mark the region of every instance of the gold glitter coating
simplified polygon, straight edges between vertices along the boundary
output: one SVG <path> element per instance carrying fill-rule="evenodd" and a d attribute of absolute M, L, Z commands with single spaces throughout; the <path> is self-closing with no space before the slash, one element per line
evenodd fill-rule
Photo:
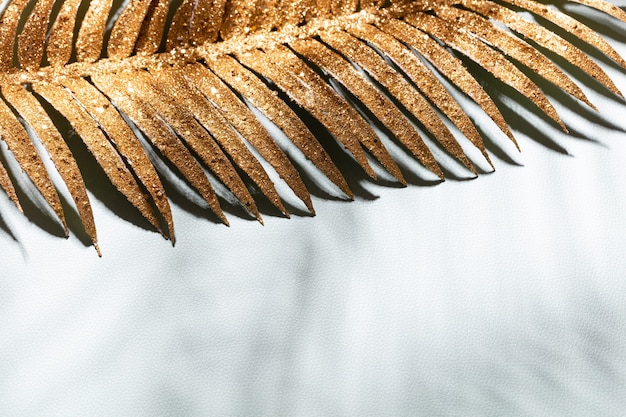
<path fill-rule="evenodd" d="M 135 92 L 141 92 L 141 97 L 134 97 L 144 102 L 149 102 L 156 112 L 183 140 L 202 160 L 206 165 L 223 183 L 243 205 L 243 206 L 262 223 L 262 219 L 255 202 L 241 178 L 228 158 L 214 139 L 197 121 L 187 109 L 182 109 L 175 105 L 176 99 L 168 95 L 165 91 L 154 84 L 146 71 L 134 71 L 121 74 Z"/>
<path fill-rule="evenodd" d="M 626 12 L 619 7 L 606 1 L 602 0 L 570 0 L 604 12 L 626 23 Z"/>
<path fill-rule="evenodd" d="M 174 241 L 174 228 L 171 211 L 168 200 L 165 195 L 165 191 L 156 171 L 141 144 L 131 129 L 118 112 L 105 96 L 91 84 L 82 78 L 67 78 L 60 80 L 62 84 L 71 91 L 74 97 L 97 123 L 107 136 L 132 170 L 139 181 L 146 189 L 154 202 L 156 207 L 165 220 L 168 228 L 168 237 Z"/>
<path fill-rule="evenodd" d="M 370 125 L 361 117 L 359 113 L 342 98 L 302 61 L 284 47 L 278 47 L 265 53 L 260 51 L 250 52 L 237 57 L 242 63 L 262 74 L 267 75 L 299 105 L 308 111 L 324 125 L 353 155 L 369 176 L 376 178 L 375 173 L 370 166 L 360 145 L 366 147 L 385 168 L 389 172 L 403 184 L 405 181 L 399 169 Z"/>
<path fill-rule="evenodd" d="M 407 147 L 422 164 L 441 178 L 444 176 L 433 155 L 423 141 L 419 134 L 397 107 L 369 82 L 347 61 L 320 43 L 312 39 L 293 41 L 290 45 L 294 50 L 328 72 L 341 83 L 373 113 L 377 118 L 403 145 Z"/>
<path fill-rule="evenodd" d="M 214 61 L 207 61 L 211 68 L 217 74 L 227 83 L 238 91 L 267 117 L 281 129 L 285 134 L 311 161 L 320 170 L 347 195 L 352 198 L 353 194 L 341 173 L 319 142 L 293 110 L 273 93 L 266 85 L 233 58 L 225 56 Z M 216 82 L 216 93 L 221 92 L 220 83 Z M 202 80 L 206 80 L 210 77 L 206 75 Z M 224 97 L 227 93 L 223 92 L 220 96 Z M 200 86 L 200 82 L 195 84 Z"/>
<path fill-rule="evenodd" d="M 54 125 L 52 121 L 41 105 L 33 95 L 20 86 L 8 85 L 2 87 L 2 93 L 5 97 L 34 131 L 48 152 L 57 170 L 67 187 L 73 200 L 86 233 L 97 248 L 97 234 L 91 206 L 84 182 L 80 171 L 71 151 Z"/>
<path fill-rule="evenodd" d="M 226 2 L 224 18 L 220 32 L 222 38 L 225 39 L 246 35 L 252 31 L 250 26 L 252 17 L 254 15 L 256 2 L 255 0 L 230 0 Z"/>
<path fill-rule="evenodd" d="M 578 48 L 547 29 L 523 18 L 511 10 L 493 3 L 488 3 L 481 0 L 463 0 L 462 5 L 485 16 L 503 23 L 512 30 L 532 40 L 541 46 L 565 59 L 572 64 L 588 74 L 615 94 L 622 96 L 621 92 L 617 88 L 605 72 L 590 58 Z"/>
<path fill-rule="evenodd" d="M 463 92 L 475 101 L 506 135 L 517 145 L 516 141 L 507 124 L 494 102 L 470 73 L 466 70 L 461 61 L 452 55 L 429 36 L 404 22 L 394 19 L 380 23 L 380 28 L 410 46 L 416 49 Z"/>
<path fill-rule="evenodd" d="M 94 62 L 101 56 L 104 38 L 104 32 L 108 16 L 112 6 L 112 0 L 91 0 L 89 7 L 80 27 L 76 42 L 76 53 L 78 61 L 90 63 Z"/>
<path fill-rule="evenodd" d="M 147 55 L 155 53 L 159 48 L 163 34 L 165 30 L 165 25 L 169 8 L 169 0 L 151 0 L 147 13 L 138 35 L 135 45 L 135 51 L 141 55 Z"/>
<path fill-rule="evenodd" d="M 261 155 L 265 160 L 269 162 L 279 175 L 305 204 L 309 210 L 313 211 L 311 198 L 298 172 L 291 162 L 247 106 L 240 101 L 237 97 L 216 75 L 200 64 L 197 64 L 178 70 L 179 75 L 186 78 L 216 106 L 216 110 L 220 109 L 221 114 Z"/>
<path fill-rule="evenodd" d="M 419 58 L 400 42 L 390 35 L 369 24 L 361 24 L 348 27 L 348 32 L 372 44 L 394 62 L 411 80 L 417 87 L 419 91 L 440 109 L 481 152 L 493 169 L 493 165 L 485 148 L 482 138 L 472 122 L 460 106 L 441 83 Z"/>
<path fill-rule="evenodd" d="M 61 86 L 42 82 L 33 85 L 33 89 L 60 112 L 70 123 L 72 127 L 81 138 L 113 184 L 127 199 L 148 221 L 157 230 L 161 230 L 157 217 L 138 183 L 116 150 L 106 137 L 92 117 L 73 98 L 69 91 Z"/>
<path fill-rule="evenodd" d="M 16 40 L 16 33 L 19 21 L 22 14 L 29 1 L 27 0 L 14 0 L 7 5 L 0 17 L 0 71 L 9 71 L 13 66 L 13 61 L 14 47 Z"/>
<path fill-rule="evenodd" d="M 226 0 L 184 0 L 181 5 L 177 10 L 174 16 L 167 35 L 167 48 L 194 46 L 199 45 L 205 42 L 213 42 L 217 39 L 224 14 L 226 4 Z"/>
<path fill-rule="evenodd" d="M 62 5 L 60 10 L 51 28 L 46 47 L 46 54 L 48 62 L 53 66 L 59 67 L 68 63 L 70 59 L 72 51 L 75 26 L 76 24 L 76 15 L 82 0 L 65 0 Z"/>
<path fill-rule="evenodd" d="M 333 0 L 315 0 L 315 4 L 316 14 L 318 16 L 324 17 L 331 14 L 331 1 Z"/>
<path fill-rule="evenodd" d="M 554 108 L 540 89 L 514 65 L 503 56 L 475 38 L 468 35 L 438 18 L 427 14 L 420 13 L 404 18 L 408 23 L 434 36 L 475 61 L 494 76 L 524 95 L 565 130 L 568 131 Z"/>
<path fill-rule="evenodd" d="M 361 9 L 382 7 L 384 5 L 385 1 L 386 0 L 362 0 L 358 3 L 360 3 L 360 7 Z"/>
<path fill-rule="evenodd" d="M 258 0 L 252 13 L 251 14 L 249 26 L 251 32 L 260 31 L 269 31 L 278 28 L 284 21 L 284 12 L 289 8 L 280 7 L 281 0 Z"/>
<path fill-rule="evenodd" d="M 348 33 L 339 31 L 334 31 L 327 33 L 321 33 L 321 39 L 327 44 L 336 49 L 361 67 L 390 92 L 441 144 L 447 151 L 461 162 L 474 173 L 476 173 L 474 166 L 465 155 L 461 147 L 452 134 L 422 95 L 409 84 L 404 77 L 391 67 L 371 48 Z"/>
<path fill-rule="evenodd" d="M 131 55 L 133 51 L 143 23 L 152 2 L 144 0 L 130 0 L 117 19 L 112 29 L 107 45 L 107 54 L 109 58 L 115 59 L 119 59 L 127 57 Z"/>
<path fill-rule="evenodd" d="M 566 30 L 580 39 L 594 46 L 625 68 L 626 68 L 626 61 L 614 50 L 612 46 L 597 33 L 584 24 L 561 12 L 549 6 L 529 0 L 502 0 L 505 2 L 522 8 L 530 11 L 552 22 L 561 28 Z"/>
<path fill-rule="evenodd" d="M 3 100 L 0 100 L 0 136 L 4 141 L 12 152 L 19 165 L 39 191 L 61 221 L 67 235 L 68 231 L 59 196 L 37 151 L 33 144 L 30 140 L 27 132 L 18 120 L 15 115 Z"/>
<path fill-rule="evenodd" d="M 139 127 L 146 137 L 159 151 L 165 157 L 176 167 L 192 187 L 196 189 L 212 210 L 220 219 L 223 223 L 228 225 L 228 222 L 220 206 L 216 193 L 201 167 L 189 150 L 179 139 L 164 121 L 157 115 L 156 111 L 146 103 L 133 98 L 133 91 L 127 82 L 114 75 L 108 75 L 98 74 L 91 79 L 99 89 L 112 99 L 128 118 Z"/>
<path fill-rule="evenodd" d="M 434 8 L 438 16 L 457 25 L 463 31 L 476 35 L 501 51 L 529 68 L 535 73 L 540 75 L 562 89 L 591 107 L 595 108 L 582 91 L 561 69 L 540 52 L 518 38 L 491 24 L 485 19 L 473 13 L 450 7 L 443 6 Z"/>
<path fill-rule="evenodd" d="M 343 15 L 353 13 L 357 11 L 359 4 L 359 0 L 331 0 L 331 13 L 338 15 Z"/>
<path fill-rule="evenodd" d="M 40 67 L 44 51 L 44 44 L 48 25 L 49 17 L 54 1 L 55 0 L 41 0 L 36 3 L 32 12 L 29 16 L 18 38 L 18 59 L 22 68 L 31 71 L 37 71 Z"/>
<path fill-rule="evenodd" d="M 315 15 L 315 0 L 297 0 L 293 1 L 285 0 L 281 0 L 280 3 L 281 7 L 274 12 L 277 20 L 279 20 L 272 25 L 280 29 L 288 25 L 298 25 L 310 21 Z"/>
<path fill-rule="evenodd" d="M 154 79 L 153 83 L 157 84 L 162 91 L 175 101 L 175 105 L 188 110 L 189 114 L 206 129 L 229 157 L 258 187 L 271 203 L 284 214 L 288 215 L 272 182 L 262 166 L 222 115 L 199 91 L 190 86 L 182 76 L 170 70 L 165 69 L 152 72 Z"/>

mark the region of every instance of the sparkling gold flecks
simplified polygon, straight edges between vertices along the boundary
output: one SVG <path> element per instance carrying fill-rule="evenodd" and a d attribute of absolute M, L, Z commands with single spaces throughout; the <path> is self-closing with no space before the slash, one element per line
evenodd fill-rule
<path fill-rule="evenodd" d="M 264 54 L 259 51 L 238 56 L 243 63 L 258 72 L 268 76 L 296 102 L 309 112 L 325 126 L 353 155 L 369 176 L 376 177 L 366 158 L 365 154 L 360 144 L 366 147 L 393 176 L 403 183 L 405 182 L 399 169 L 382 144 L 378 137 L 367 122 L 342 98 L 301 60 L 282 46 Z"/>
<path fill-rule="evenodd" d="M 176 105 L 180 106 L 185 109 L 209 132 L 224 151 L 241 170 L 245 172 L 272 204 L 288 217 L 288 213 L 275 189 L 274 185 L 262 166 L 222 115 L 199 91 L 190 85 L 180 74 L 176 74 L 164 68 L 164 70 L 151 71 L 159 88 L 165 93 L 176 100 Z"/>
<path fill-rule="evenodd" d="M 434 16 L 425 14 L 416 14 L 405 17 L 405 21 L 434 36 L 479 64 L 490 73 L 528 98 L 540 109 L 560 126 L 567 133 L 567 129 L 554 108 L 540 89 L 522 72 L 502 55 L 475 38 Z"/>
<path fill-rule="evenodd" d="M 625 68 L 626 68 L 626 61 L 611 47 L 609 43 L 605 40 L 597 33 L 579 21 L 555 9 L 544 4 L 529 0 L 502 0 L 505 2 L 530 11 L 554 23 L 561 28 L 566 30 L 582 40 L 594 46 Z"/>
<path fill-rule="evenodd" d="M 269 31 L 278 27 L 281 25 L 283 17 L 283 8 L 280 7 L 281 0 L 257 0 L 256 3 L 255 8 L 250 18 L 249 27 L 252 32 L 260 30 Z"/>
<path fill-rule="evenodd" d="M 29 1 L 27 0 L 14 0 L 7 5 L 5 10 L 0 14 L 0 71 L 6 71 L 13 67 L 13 56 L 16 37 L 16 31 L 21 15 Z"/>
<path fill-rule="evenodd" d="M 165 30 L 165 25 L 169 8 L 169 0 L 152 0 L 149 7 L 135 44 L 135 51 L 141 55 L 147 55 L 152 54 L 157 51 L 160 45 L 163 34 Z"/>
<path fill-rule="evenodd" d="M 157 114 L 155 110 L 143 101 L 129 97 L 135 95 L 133 90 L 129 87 L 129 83 L 114 75 L 96 75 L 92 79 L 98 88 L 113 100 L 129 119 L 139 127 L 146 137 L 159 151 L 165 157 L 177 168 L 190 185 L 196 189 L 212 210 L 221 220 L 227 226 L 228 222 L 220 206 L 218 198 L 202 168 L 187 148 Z"/>
<path fill-rule="evenodd" d="M 37 71 L 41 65 L 44 51 L 44 45 L 48 24 L 50 14 L 54 0 L 39 0 L 36 3 L 32 12 L 29 16 L 19 36 L 18 45 L 18 59 L 22 68 L 32 71 Z"/>
<path fill-rule="evenodd" d="M 206 42 L 211 43 L 217 41 L 224 16 L 227 0 L 196 0 L 198 5 L 194 11 L 193 17 L 191 20 L 191 27 L 189 43 L 193 46 L 197 46 Z"/>
<path fill-rule="evenodd" d="M 300 106 L 308 111 L 322 123 L 353 155 L 370 177 L 375 178 L 375 174 L 368 162 L 364 152 L 360 145 L 358 137 L 360 133 L 355 127 L 350 126 L 353 122 L 348 118 L 353 113 L 343 109 L 348 106 L 324 83 L 313 78 L 308 68 L 299 60 L 291 60 L 280 63 L 272 61 L 262 52 L 256 51 L 237 56 L 237 59 L 247 66 L 270 79 L 280 88 L 288 94 L 290 98 Z M 300 68 L 288 68 L 295 64 Z"/>
<path fill-rule="evenodd" d="M 308 67 L 305 63 L 286 47 L 279 46 L 274 49 L 267 51 L 266 55 L 272 63 L 280 66 L 286 64 L 283 68 L 296 75 L 296 79 L 300 82 L 321 93 L 322 101 L 324 101 L 324 97 L 333 96 L 337 98 L 339 105 L 345 109 L 340 111 L 340 117 L 330 121 L 335 125 L 338 121 L 342 126 L 344 130 L 347 126 L 352 133 L 356 135 L 360 143 L 364 147 L 381 163 L 384 168 L 403 184 L 407 185 L 399 168 L 385 147 L 371 127 L 353 107 L 342 98 L 320 77 Z M 341 122 L 344 117 L 347 125 Z M 308 100 L 310 92 L 305 94 Z M 329 109 L 324 109 L 327 113 Z"/>
<path fill-rule="evenodd" d="M 100 57 L 103 45 L 104 34 L 106 23 L 112 4 L 112 0 L 92 0 L 81 25 L 76 42 L 76 53 L 78 62 L 86 62 L 90 63 L 95 61 Z"/>
<path fill-rule="evenodd" d="M 148 102 L 171 128 L 175 130 L 189 146 L 245 207 L 253 215 L 262 223 L 262 219 L 255 202 L 241 178 L 227 157 L 213 138 L 195 119 L 188 111 L 177 106 L 175 99 L 153 85 L 147 73 L 140 71 L 135 71 L 123 74 L 124 78 L 137 93 L 134 98 Z"/>
<path fill-rule="evenodd" d="M 441 83 L 416 55 L 395 38 L 368 24 L 361 24 L 348 27 L 348 32 L 370 43 L 380 50 L 398 66 L 407 75 L 423 94 L 449 118 L 459 129 L 481 152 L 490 165 L 493 166 L 485 147 L 481 136 L 472 122 L 460 106 Z"/>
<path fill-rule="evenodd" d="M 626 12 L 619 7 L 606 1 L 602 0 L 570 0 L 596 9 L 604 12 L 626 23 Z"/>
<path fill-rule="evenodd" d="M 0 187 L 5 191 L 7 195 L 16 206 L 21 213 L 23 210 L 20 203 L 14 186 L 8 174 L 8 173 L 4 167 L 4 165 L 0 164 Z"/>
<path fill-rule="evenodd" d="M 251 20 L 251 30 L 265 30 L 280 29 L 287 25 L 301 25 L 314 16 L 314 0 L 260 0 L 257 5 L 255 12 Z"/>
<path fill-rule="evenodd" d="M 399 20 L 392 19 L 380 25 L 381 29 L 417 50 L 443 74 L 449 79 L 462 91 L 475 101 L 505 134 L 517 145 L 517 143 L 506 122 L 494 102 L 470 73 L 466 70 L 461 61 L 453 56 L 444 48 L 426 34 Z"/>
<path fill-rule="evenodd" d="M 202 65 L 196 64 L 184 68 L 179 71 L 180 76 L 184 76 L 207 97 L 211 100 L 232 126 L 250 143 L 257 149 L 263 158 L 270 163 L 279 175 L 305 204 L 309 210 L 313 212 L 311 197 L 298 172 L 291 162 L 254 115 L 219 78 Z"/>
<path fill-rule="evenodd" d="M 131 129 L 111 103 L 99 90 L 82 78 L 68 78 L 61 80 L 62 84 L 73 92 L 74 96 L 105 132 L 111 141 L 151 196 L 157 208 L 165 220 L 168 228 L 168 237 L 174 242 L 174 228 L 170 206 L 163 186 L 155 169 L 141 144 Z"/>
<path fill-rule="evenodd" d="M 341 15 L 350 14 L 356 12 L 358 8 L 359 4 L 359 0 L 331 0 L 331 12 L 336 15 Z"/>
<path fill-rule="evenodd" d="M 331 1 L 333 0 L 315 0 L 316 15 L 319 16 L 324 17 L 331 14 Z"/>
<path fill-rule="evenodd" d="M 595 109 L 594 105 L 589 101 L 581 89 L 555 64 L 537 50 L 516 37 L 491 24 L 485 19 L 471 12 L 463 11 L 453 7 L 436 7 L 437 15 L 453 23 L 456 22 L 470 32 L 478 36 L 516 60 L 578 99 Z"/>
<path fill-rule="evenodd" d="M 193 11 L 196 1 L 194 0 L 183 0 L 180 6 L 178 7 L 168 28 L 166 42 L 166 49 L 170 50 L 177 47 L 185 47 L 189 46 L 191 26 L 192 25 L 191 20 L 193 17 Z"/>
<path fill-rule="evenodd" d="M 74 100 L 69 92 L 63 87 L 46 83 L 33 84 L 33 89 L 60 112 L 70 123 L 72 127 L 81 138 L 89 150 L 108 177 L 111 182 L 139 211 L 157 230 L 161 230 L 157 217 L 139 185 L 115 149 L 102 132 L 97 124 L 85 110 Z"/>
<path fill-rule="evenodd" d="M 434 157 L 418 133 L 398 108 L 367 80 L 347 61 L 317 41 L 309 39 L 296 41 L 290 44 L 293 49 L 321 68 L 328 72 L 339 81 L 372 112 L 375 117 L 395 135 L 397 139 L 409 149 L 418 159 L 422 164 L 441 178 L 444 176 Z"/>
<path fill-rule="evenodd" d="M 360 0 L 360 5 L 361 9 L 370 8 L 374 8 L 383 7 L 385 0 Z"/>
<path fill-rule="evenodd" d="M 475 168 L 469 160 L 460 145 L 446 126 L 423 96 L 414 88 L 410 85 L 404 77 L 390 66 L 371 48 L 348 33 L 339 31 L 321 34 L 321 39 L 326 43 L 343 54 L 366 71 L 383 86 L 437 139 L 448 152 L 460 161 L 470 170 L 476 174 Z"/>
<path fill-rule="evenodd" d="M 49 63 L 53 66 L 59 67 L 64 65 L 69 62 L 71 56 L 74 36 L 74 29 L 76 22 L 76 15 L 82 0 L 65 0 L 62 5 L 60 10 L 51 28 L 46 48 L 46 55 Z"/>
<path fill-rule="evenodd" d="M 219 31 L 221 25 L 226 4 L 226 0 L 184 0 L 179 8 L 177 9 L 169 28 L 167 36 L 167 49 L 178 47 L 195 46 L 207 42 L 213 42 L 217 39 Z"/>
<path fill-rule="evenodd" d="M 137 38 L 139 35 L 145 17 L 148 12 L 151 2 L 144 0 L 131 0 L 120 14 L 112 28 L 110 37 L 107 44 L 107 54 L 109 58 L 116 59 L 120 59 L 129 56 L 133 52 Z"/>
<path fill-rule="evenodd" d="M 462 5 L 471 10 L 475 11 L 495 20 L 502 22 L 511 29 L 532 40 L 541 46 L 554 53 L 560 56 L 595 79 L 612 92 L 623 97 L 621 93 L 601 67 L 575 46 L 543 27 L 525 19 L 513 11 L 499 5 L 481 0 L 462 0 Z"/>
<path fill-rule="evenodd" d="M 92 210 L 89 199 L 81 173 L 70 149 L 37 99 L 29 92 L 19 86 L 4 86 L 1 92 L 34 131 L 48 152 L 56 168 L 67 187 L 75 204 L 85 231 L 97 249 L 97 235 Z"/>
<path fill-rule="evenodd" d="M 286 25 L 298 25 L 310 21 L 315 15 L 315 0 L 299 0 L 293 1 L 285 0 L 281 0 L 281 12 L 276 14 L 280 21 L 276 26 L 280 29 Z M 285 7 L 288 3 L 289 7 Z"/>
<path fill-rule="evenodd" d="M 66 235 L 68 234 L 68 230 L 59 196 L 38 153 L 27 132 L 4 101 L 0 99 L 0 136 L 7 145 L 14 155 L 16 160 L 21 168 L 31 180 L 62 222 Z"/>
<path fill-rule="evenodd" d="M 256 0 L 229 0 L 226 4 L 224 18 L 220 32 L 223 39 L 227 39 L 249 34 L 252 31 L 250 25 L 253 14 L 254 16 Z"/>
<path fill-rule="evenodd" d="M 303 153 L 318 168 L 351 199 L 353 195 L 346 181 L 323 147 L 302 121 L 287 104 L 283 101 L 261 81 L 233 58 L 226 56 L 207 62 L 213 71 L 247 99 L 281 130 Z M 220 82 L 215 81 L 205 87 L 201 87 L 199 79 L 194 79 L 195 84 L 207 94 L 214 88 L 215 92 L 213 99 L 217 103 L 219 99 L 225 98 L 234 105 L 241 104 L 235 96 L 227 96 L 228 88 L 224 89 Z M 228 104 L 222 101 L 220 107 L 224 108 Z M 209 80 L 209 75 L 205 75 L 201 80 Z M 233 113 L 237 115 L 239 111 Z"/>

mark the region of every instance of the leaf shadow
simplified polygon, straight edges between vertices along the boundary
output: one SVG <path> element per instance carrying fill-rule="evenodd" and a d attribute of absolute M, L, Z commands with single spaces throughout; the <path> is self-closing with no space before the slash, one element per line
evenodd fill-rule
<path fill-rule="evenodd" d="M 369 180 L 369 178 L 353 157 L 341 147 L 342 146 L 326 128 L 314 117 L 308 112 L 290 100 L 286 94 L 280 91 L 276 90 L 278 95 L 296 114 L 304 123 L 318 140 L 331 159 L 339 168 L 355 197 L 366 200 L 373 200 L 379 198 L 363 187 L 363 182 Z M 328 193 L 321 190 L 320 186 L 315 186 L 310 190 L 312 195 L 326 199 L 341 200 L 341 198 L 336 196 L 332 196 Z M 315 184 L 315 179 L 305 170 L 306 174 L 304 180 L 307 186 Z"/>
<path fill-rule="evenodd" d="M 19 241 L 17 237 L 5 221 L 3 215 L 2 217 L 2 213 L 0 213 L 0 230 L 5 234 L 13 241 L 17 243 L 19 243 Z"/>
<path fill-rule="evenodd" d="M 93 156 L 87 149 L 80 138 L 72 132 L 68 144 L 74 155 L 85 181 L 85 185 L 92 195 L 123 220 L 130 222 L 143 229 L 153 231 L 157 231 L 126 198 L 112 185 L 104 171 L 98 164 Z"/>
<path fill-rule="evenodd" d="M 560 129 L 557 124 L 544 113 L 528 98 L 510 86 L 497 79 L 476 63 L 470 60 L 464 59 L 464 63 L 480 82 L 485 91 L 490 95 L 510 127 L 514 130 L 520 131 L 535 141 L 547 148 L 562 154 L 568 154 L 567 150 L 556 141 L 553 138 L 552 132 L 556 129 Z M 539 119 L 541 122 L 537 124 L 528 122 L 525 115 L 531 115 Z M 513 108 L 506 102 L 513 101 L 515 108 Z M 548 125 L 548 128 L 540 125 Z"/>
<path fill-rule="evenodd" d="M 63 194 L 59 194 L 67 225 L 71 235 L 72 235 L 76 238 L 86 247 L 92 246 L 92 242 L 91 239 L 85 230 L 82 222 L 77 212 L 74 208 L 69 202 Z"/>
<path fill-rule="evenodd" d="M 15 186 L 15 190 L 23 212 L 26 218 L 42 230 L 53 236 L 60 237 L 65 237 L 65 232 L 59 220 L 52 214 L 45 201 L 30 179 L 22 172 L 15 172 L 11 164 L 7 163 L 7 155 L 0 151 L 0 164 L 7 168 L 7 172 L 12 182 Z"/>

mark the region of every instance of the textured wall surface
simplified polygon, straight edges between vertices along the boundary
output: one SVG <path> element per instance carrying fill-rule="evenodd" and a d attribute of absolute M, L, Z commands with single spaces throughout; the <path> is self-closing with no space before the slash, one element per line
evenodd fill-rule
<path fill-rule="evenodd" d="M 173 204 L 178 240 L 174 248 L 157 235 L 118 217 L 95 198 L 93 202 L 104 258 L 73 236 L 66 242 L 19 215 L 5 196 L 0 196 L 0 265 L 0 415 L 5 416 L 539 416 L 626 416 L 626 104 L 586 89 L 603 114 L 599 116 L 569 101 L 558 107 L 574 135 L 564 135 L 524 107 L 505 101 L 523 153 L 501 140 L 502 151 L 493 157 L 498 171 L 470 181 L 450 180 L 437 186 L 409 185 L 405 190 L 364 182 L 353 203 L 315 199 L 317 217 L 295 216 L 289 220 L 266 215 L 264 226 L 231 215 L 230 229 L 198 216 L 191 204 Z M 621 89 L 626 93 L 626 76 L 608 64 Z M 622 53 L 626 56 L 626 44 L 612 40 Z M 569 156 L 553 150 L 555 144 L 568 150 Z M 522 166 L 504 160 L 504 154 Z"/>

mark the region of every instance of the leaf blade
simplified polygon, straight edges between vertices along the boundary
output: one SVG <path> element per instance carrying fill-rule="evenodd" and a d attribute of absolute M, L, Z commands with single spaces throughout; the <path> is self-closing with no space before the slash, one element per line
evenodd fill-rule
<path fill-rule="evenodd" d="M 35 132 L 42 143 L 47 150 L 56 168 L 68 189 L 76 206 L 78 213 L 86 233 L 98 251 L 98 241 L 95 223 L 89 197 L 79 168 L 70 149 L 66 144 L 61 135 L 55 127 L 52 121 L 41 105 L 33 95 L 20 86 L 7 85 L 2 88 L 2 93 Z"/>
<path fill-rule="evenodd" d="M 156 230 L 161 231 L 159 221 L 139 185 L 117 152 L 96 123 L 88 113 L 77 103 L 66 89 L 59 85 L 42 82 L 33 85 L 33 89 L 60 112 L 68 121 L 81 138 L 113 184 Z"/>
<path fill-rule="evenodd" d="M 261 81 L 232 57 L 225 56 L 218 59 L 212 60 L 207 59 L 207 65 L 220 77 L 242 95 L 267 116 L 269 120 L 276 124 L 286 135 L 303 153 L 319 169 L 336 185 L 347 195 L 352 199 L 353 195 L 345 179 L 326 151 L 309 129 L 285 102 L 281 100 Z M 219 88 L 216 93 L 222 92 L 221 97 L 226 96 L 226 92 Z M 208 85 L 205 93 L 210 94 L 212 85 Z M 196 82 L 196 86 L 200 86 L 200 82 Z"/>

